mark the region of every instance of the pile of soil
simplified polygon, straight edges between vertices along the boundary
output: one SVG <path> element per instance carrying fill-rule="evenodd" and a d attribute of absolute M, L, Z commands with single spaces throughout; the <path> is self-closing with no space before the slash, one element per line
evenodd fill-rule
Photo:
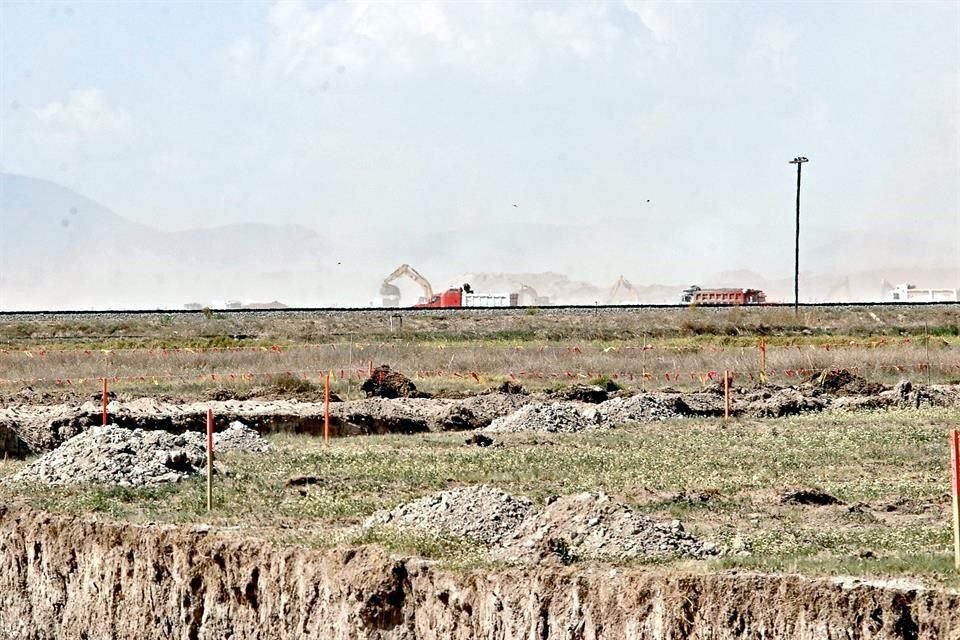
<path fill-rule="evenodd" d="M 756 417 L 782 417 L 823 410 L 826 406 L 826 402 L 820 398 L 807 395 L 796 389 L 788 388 L 771 390 L 765 389 L 747 395 L 737 401 L 737 413 L 742 413 Z"/>
<path fill-rule="evenodd" d="M 413 528 L 439 535 L 450 535 L 470 538 L 488 546 L 500 543 L 503 537 L 518 527 L 532 510 L 532 502 L 525 498 L 518 498 L 501 490 L 483 485 L 478 485 L 445 491 L 401 505 L 390 511 L 377 512 L 365 521 L 364 528 L 387 526 L 403 529 Z"/>
<path fill-rule="evenodd" d="M 381 365 L 375 369 L 370 377 L 361 385 L 361 389 L 368 398 L 377 397 L 390 399 L 401 398 L 414 398 L 429 397 L 429 395 L 418 391 L 414 383 L 400 372 L 392 370 L 388 365 Z"/>
<path fill-rule="evenodd" d="M 138 487 L 179 481 L 199 472 L 207 463 L 203 436 L 197 433 L 176 435 L 163 431 L 130 430 L 109 425 L 104 427 L 94 427 L 72 438 L 56 449 L 46 454 L 14 475 L 9 482 L 33 482 L 52 485 L 107 484 Z"/>
<path fill-rule="evenodd" d="M 827 372 L 813 376 L 808 381 L 818 386 L 827 393 L 838 396 L 851 396 L 855 395 L 868 396 L 876 395 L 883 391 L 888 390 L 886 386 L 880 383 L 868 381 L 864 378 L 845 369 Z"/>
<path fill-rule="evenodd" d="M 509 562 L 556 556 L 564 565 L 580 558 L 606 559 L 663 558 L 680 556 L 698 558 L 717 554 L 720 550 L 715 544 L 703 542 L 686 532 L 678 519 L 668 523 L 659 522 L 600 492 L 564 496 L 551 501 L 541 510 L 525 520 L 506 540 L 502 550 L 496 551 L 495 556 Z"/>
<path fill-rule="evenodd" d="M 718 395 L 712 392 L 699 392 L 695 393 L 686 393 L 664 397 L 664 401 L 679 415 L 701 417 L 718 417 L 724 415 L 724 399 L 722 394 Z"/>
<path fill-rule="evenodd" d="M 609 428 L 612 426 L 604 417 L 596 407 L 575 402 L 561 402 L 557 403 L 530 403 L 511 414 L 495 419 L 483 431 L 491 433 L 538 431 L 549 432 L 570 433 L 588 430 Z"/>
<path fill-rule="evenodd" d="M 528 395 L 527 389 L 520 383 L 510 380 L 506 380 L 496 387 L 493 391 L 501 394 L 524 395 Z"/>
<path fill-rule="evenodd" d="M 566 565 L 578 559 L 619 559 L 685 557 L 700 558 L 720 553 L 716 545 L 701 541 L 684 531 L 679 521 L 663 523 L 642 514 L 602 493 L 584 493 L 551 499 L 541 510 L 535 510 L 530 500 L 487 486 L 480 485 L 441 492 L 373 515 L 363 524 L 365 528 L 389 526 L 401 529 L 415 529 L 439 536 L 446 535 L 470 538 L 487 546 L 493 559 L 514 563 L 535 563 L 554 560 Z"/>
<path fill-rule="evenodd" d="M 593 385 L 575 384 L 569 387 L 549 392 L 548 397 L 561 400 L 574 401 L 582 402 L 592 404 L 599 404 L 608 400 L 609 394 L 607 390 L 599 386 Z"/>
<path fill-rule="evenodd" d="M 675 409 L 662 399 L 649 395 L 637 395 L 633 396 L 612 398 L 598 407 L 598 411 L 606 421 L 613 425 L 619 425 L 629 423 L 649 423 L 674 418 L 679 416 Z"/>
<path fill-rule="evenodd" d="M 224 431 L 214 434 L 214 451 L 241 451 L 261 453 L 270 451 L 273 447 L 258 432 L 239 421 L 232 421 Z"/>
<path fill-rule="evenodd" d="M 93 427 L 68 440 L 60 446 L 22 469 L 9 479 L 10 483 L 31 482 L 53 485 L 108 484 L 133 487 L 148 486 L 179 481 L 206 469 L 206 440 L 203 434 L 195 432 L 176 434 L 161 430 L 127 429 L 113 425 Z M 224 432 L 214 434 L 214 451 L 240 451 L 263 452 L 270 450 L 270 445 L 255 431 L 239 422 L 235 422 Z"/>

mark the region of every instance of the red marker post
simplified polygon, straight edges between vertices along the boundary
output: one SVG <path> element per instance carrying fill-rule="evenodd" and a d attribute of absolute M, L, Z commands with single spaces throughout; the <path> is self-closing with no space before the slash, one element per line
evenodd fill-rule
<path fill-rule="evenodd" d="M 324 440 L 325 446 L 329 447 L 330 429 L 330 375 L 327 373 L 325 380 L 325 404 L 324 427 Z"/>
<path fill-rule="evenodd" d="M 954 551 L 955 569 L 960 572 L 960 430 L 955 429 L 950 432 L 951 466 L 952 522 L 954 545 Z"/>
<path fill-rule="evenodd" d="M 731 407 L 730 390 L 730 376 L 729 371 L 725 370 L 724 373 L 724 419 L 729 421 Z"/>
<path fill-rule="evenodd" d="M 765 384 L 767 379 L 766 362 L 766 343 L 765 338 L 761 338 L 760 351 L 760 368 L 761 382 Z"/>
<path fill-rule="evenodd" d="M 212 408 L 208 408 L 207 417 L 207 508 L 208 512 L 212 510 L 212 494 L 213 472 L 213 427 L 214 421 Z"/>
<path fill-rule="evenodd" d="M 103 377 L 102 382 L 102 425 L 105 426 L 108 424 L 108 386 L 107 379 Z"/>

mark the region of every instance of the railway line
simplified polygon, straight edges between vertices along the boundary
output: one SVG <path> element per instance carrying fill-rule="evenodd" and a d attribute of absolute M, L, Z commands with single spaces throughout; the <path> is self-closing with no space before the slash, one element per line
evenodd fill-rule
<path fill-rule="evenodd" d="M 507 315 L 525 314 L 534 312 L 543 314 L 578 312 L 590 313 L 615 311 L 672 310 L 693 309 L 712 311 L 736 308 L 743 311 L 771 309 L 790 309 L 794 307 L 794 303 L 767 303 L 760 305 L 698 305 L 694 306 L 683 304 L 614 304 L 523 306 L 501 307 L 425 308 L 403 307 L 390 308 L 376 307 L 296 307 L 280 309 L 227 309 L 213 308 L 208 310 L 222 316 L 279 317 L 285 316 L 339 314 L 351 313 L 381 315 L 435 315 L 439 313 L 463 314 L 480 313 Z M 203 315 L 204 310 L 182 309 L 104 309 L 100 310 L 0 310 L 0 319 L 67 316 L 137 316 L 160 315 L 194 316 Z M 799 307 L 806 309 L 902 308 L 931 308 L 954 307 L 960 312 L 960 302 L 948 301 L 932 302 L 860 302 L 836 303 L 800 303 Z"/>

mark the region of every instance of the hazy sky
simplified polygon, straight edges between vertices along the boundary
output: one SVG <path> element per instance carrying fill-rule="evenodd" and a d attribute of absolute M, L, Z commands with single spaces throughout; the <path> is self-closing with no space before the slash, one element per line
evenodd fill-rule
<path fill-rule="evenodd" d="M 730 235 L 730 229 L 784 227 L 789 238 L 795 176 L 789 158 L 806 154 L 804 204 L 811 229 L 922 229 L 939 238 L 960 234 L 960 2 L 644 2 L 636 0 L 562 3 L 462 2 L 4 2 L 0 6 L 0 170 L 55 180 L 99 201 L 126 217 L 168 230 L 256 220 L 359 233 L 371 225 L 455 229 L 483 223 L 631 224 L 647 230 L 676 226 L 703 244 Z"/>

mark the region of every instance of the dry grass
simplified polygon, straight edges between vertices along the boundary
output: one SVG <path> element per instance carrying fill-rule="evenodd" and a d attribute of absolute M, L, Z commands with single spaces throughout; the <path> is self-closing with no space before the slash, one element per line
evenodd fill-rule
<path fill-rule="evenodd" d="M 759 338 L 712 342 L 680 338 L 652 338 L 636 341 L 542 343 L 514 346 L 483 341 L 446 343 L 426 342 L 296 345 L 283 348 L 251 347 L 210 350 L 184 349 L 49 350 L 30 348 L 0 352 L 0 387 L 12 392 L 27 384 L 36 389 L 76 389 L 85 394 L 96 392 L 101 377 L 112 378 L 111 389 L 133 393 L 203 394 L 207 389 L 226 386 L 242 390 L 294 377 L 319 382 L 327 372 L 332 372 L 335 391 L 348 397 L 355 396 L 370 364 L 386 363 L 414 378 L 425 391 L 483 389 L 512 376 L 534 389 L 606 376 L 627 387 L 652 389 L 667 386 L 684 388 L 701 387 L 706 376 L 722 374 L 725 369 L 736 373 L 744 383 L 760 375 Z M 770 380 L 789 384 L 817 370 L 848 368 L 869 379 L 891 383 L 903 377 L 921 381 L 942 382 L 960 379 L 960 341 L 952 338 L 909 338 L 857 340 L 836 337 L 830 342 L 801 336 L 791 340 L 792 344 L 772 342 L 767 345 L 767 369 Z"/>
<path fill-rule="evenodd" d="M 477 341 L 523 343 L 542 341 L 636 341 L 644 337 L 687 337 L 792 336 L 918 336 L 927 333 L 946 336 L 960 334 L 960 307 L 947 305 L 912 307 L 890 305 L 881 307 L 803 308 L 798 316 L 787 308 L 696 308 L 583 310 L 576 312 L 545 307 L 534 314 L 527 310 L 484 312 L 465 310 L 429 310 L 404 313 L 402 329 L 391 331 L 391 312 L 383 309 L 361 312 L 213 314 L 210 318 L 198 313 L 103 316 L 87 315 L 61 315 L 29 317 L 0 316 L 0 346 L 69 346 L 82 343 L 94 348 L 133 346 L 226 346 L 230 344 L 292 344 L 330 342 L 386 341 Z"/>

